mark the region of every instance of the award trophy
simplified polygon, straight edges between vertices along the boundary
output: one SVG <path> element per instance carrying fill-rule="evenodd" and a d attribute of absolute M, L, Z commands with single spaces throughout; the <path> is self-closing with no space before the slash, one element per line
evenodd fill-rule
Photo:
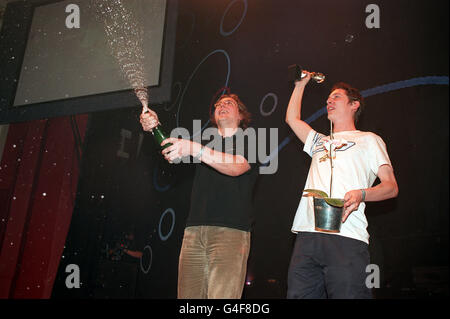
<path fill-rule="evenodd" d="M 325 79 L 325 75 L 321 73 L 317 72 L 310 72 L 305 70 L 301 67 L 296 64 L 288 66 L 288 77 L 289 81 L 293 82 L 298 81 L 305 77 L 306 76 L 305 72 L 307 72 L 311 73 L 311 79 L 315 81 L 317 83 L 322 83 Z"/>

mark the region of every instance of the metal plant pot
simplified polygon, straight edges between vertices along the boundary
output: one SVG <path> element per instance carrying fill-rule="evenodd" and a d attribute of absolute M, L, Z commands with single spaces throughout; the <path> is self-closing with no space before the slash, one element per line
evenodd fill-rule
<path fill-rule="evenodd" d="M 321 231 L 335 233 L 339 233 L 342 221 L 343 207 L 338 207 L 330 205 L 322 198 L 318 198 L 314 197 L 314 208 L 315 224 L 315 228 L 317 231 Z"/>

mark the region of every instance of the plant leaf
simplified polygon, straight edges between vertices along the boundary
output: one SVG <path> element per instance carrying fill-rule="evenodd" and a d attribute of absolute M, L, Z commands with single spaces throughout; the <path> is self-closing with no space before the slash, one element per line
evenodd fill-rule
<path fill-rule="evenodd" d="M 323 198 L 328 198 L 328 197 L 327 193 L 324 192 L 320 190 L 312 189 L 305 189 L 304 192 L 306 192 L 313 195 L 313 196 Z"/>
<path fill-rule="evenodd" d="M 339 207 L 343 207 L 344 205 L 344 201 L 342 199 L 332 198 L 324 198 L 324 199 L 329 205 Z"/>

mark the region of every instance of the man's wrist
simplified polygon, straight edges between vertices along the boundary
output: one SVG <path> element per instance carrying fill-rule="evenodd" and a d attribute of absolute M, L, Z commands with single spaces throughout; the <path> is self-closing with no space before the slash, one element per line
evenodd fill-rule
<path fill-rule="evenodd" d="M 201 160 L 201 157 L 204 151 L 205 146 L 201 144 L 198 144 L 200 148 L 196 155 L 194 157 L 198 159 L 199 160 Z"/>
<path fill-rule="evenodd" d="M 366 192 L 363 188 L 362 190 L 361 188 L 362 196 L 361 202 L 364 202 L 366 197 Z"/>

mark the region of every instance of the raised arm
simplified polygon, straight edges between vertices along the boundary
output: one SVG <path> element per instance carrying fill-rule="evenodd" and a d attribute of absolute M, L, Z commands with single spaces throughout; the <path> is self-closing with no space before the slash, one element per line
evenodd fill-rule
<path fill-rule="evenodd" d="M 300 140 L 304 143 L 306 142 L 306 139 L 309 133 L 312 128 L 305 122 L 301 118 L 301 109 L 302 99 L 304 91 L 306 85 L 309 81 L 312 76 L 308 73 L 302 80 L 295 82 L 295 86 L 289 102 L 286 114 L 286 122 L 291 128 Z"/>

